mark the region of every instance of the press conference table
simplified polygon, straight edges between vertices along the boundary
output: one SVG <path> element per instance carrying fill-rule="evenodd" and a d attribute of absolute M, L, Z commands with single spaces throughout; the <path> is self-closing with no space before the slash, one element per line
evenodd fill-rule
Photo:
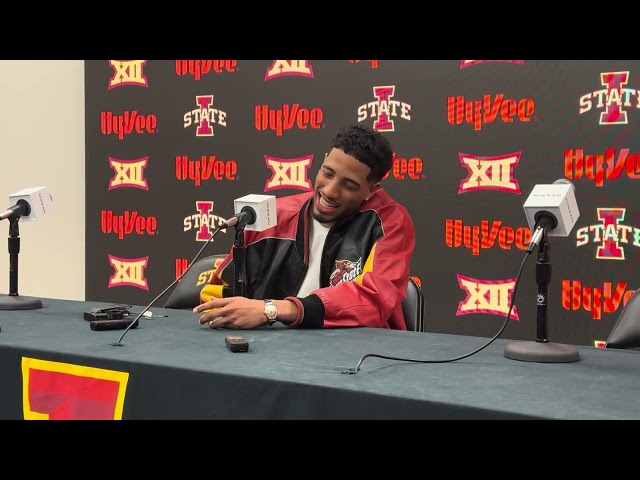
<path fill-rule="evenodd" d="M 43 299 L 43 309 L 0 311 L 0 419 L 48 418 L 48 412 L 37 412 L 37 397 L 61 418 L 73 417 L 84 399 L 100 406 L 99 381 L 84 389 L 73 383 L 87 372 L 107 372 L 107 378 L 122 378 L 118 395 L 123 419 L 639 419 L 640 377 L 640 352 L 579 347 L 581 361 L 570 363 L 534 363 L 506 359 L 503 352 L 510 340 L 499 339 L 482 351 L 465 359 L 450 363 L 422 364 L 367 357 L 358 373 L 349 375 L 342 372 L 355 367 L 363 354 L 372 353 L 409 358 L 444 359 L 466 354 L 487 342 L 486 338 L 365 328 L 314 330 L 298 330 L 277 326 L 248 331 L 213 330 L 199 325 L 193 312 L 155 308 L 151 311 L 168 317 L 142 319 L 139 327 L 128 332 L 119 346 L 114 346 L 123 330 L 92 331 L 82 313 L 104 303 Z M 249 352 L 233 353 L 226 348 L 224 336 L 239 333 L 250 342 Z M 64 392 L 41 372 L 62 364 Z"/>

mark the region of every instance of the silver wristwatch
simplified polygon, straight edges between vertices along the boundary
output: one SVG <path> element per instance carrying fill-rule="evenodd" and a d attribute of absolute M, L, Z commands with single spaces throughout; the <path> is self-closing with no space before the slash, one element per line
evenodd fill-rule
<path fill-rule="evenodd" d="M 264 299 L 265 306 L 264 307 L 264 314 L 267 319 L 267 323 L 270 327 L 272 325 L 276 322 L 277 314 L 277 307 L 273 303 L 271 299 Z"/>

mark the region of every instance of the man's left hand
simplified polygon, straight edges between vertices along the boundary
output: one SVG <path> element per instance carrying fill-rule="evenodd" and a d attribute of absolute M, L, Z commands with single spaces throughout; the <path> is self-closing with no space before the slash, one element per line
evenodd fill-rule
<path fill-rule="evenodd" d="M 250 329 L 260 327 L 267 324 L 267 319 L 264 313 L 264 301 L 260 300 L 256 300 L 238 296 L 239 297 L 214 298 L 209 301 L 199 305 L 193 309 L 194 313 L 203 313 L 198 320 L 201 325 L 208 324 L 210 328 Z"/>

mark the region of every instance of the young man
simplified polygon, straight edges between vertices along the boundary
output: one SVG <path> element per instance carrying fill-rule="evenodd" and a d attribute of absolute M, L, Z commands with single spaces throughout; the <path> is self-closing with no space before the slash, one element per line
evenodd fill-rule
<path fill-rule="evenodd" d="M 276 199 L 277 225 L 262 232 L 244 231 L 245 263 L 247 271 L 246 297 L 230 296 L 234 278 L 233 253 L 232 249 L 201 293 L 201 304 L 193 309 L 194 313 L 203 313 L 198 321 L 213 328 L 249 329 L 280 322 L 291 327 L 309 328 L 352 327 L 362 326 L 406 330 L 401 304 L 406 295 L 411 259 L 415 244 L 414 225 L 406 209 L 391 198 L 381 187 L 381 179 L 391 170 L 393 157 L 391 143 L 383 134 L 363 125 L 345 126 L 337 132 L 316 178 L 313 192 L 290 195 Z"/>

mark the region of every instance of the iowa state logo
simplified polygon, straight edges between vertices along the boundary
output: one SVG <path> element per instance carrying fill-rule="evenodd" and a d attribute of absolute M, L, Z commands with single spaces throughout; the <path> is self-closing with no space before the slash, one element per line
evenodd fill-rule
<path fill-rule="evenodd" d="M 213 94 L 197 95 L 195 98 L 196 108 L 185 113 L 183 117 L 183 124 L 184 128 L 188 128 L 194 125 L 196 126 L 195 133 L 196 137 L 208 136 L 210 137 L 214 136 L 214 125 L 226 127 L 227 115 L 225 111 L 213 107 L 215 98 Z"/>
<path fill-rule="evenodd" d="M 605 72 L 600 74 L 600 83 L 603 88 L 593 91 L 582 96 L 579 100 L 579 115 L 589 112 L 594 107 L 600 110 L 599 121 L 599 125 L 611 125 L 628 124 L 627 110 L 630 108 L 640 108 L 640 92 L 635 89 L 626 87 L 629 81 L 629 71 L 618 71 L 616 72 Z"/>
<path fill-rule="evenodd" d="M 362 260 L 360 257 L 357 261 L 347 260 L 337 260 L 335 263 L 335 270 L 331 273 L 329 282 L 330 286 L 336 286 L 343 282 L 350 281 L 354 281 L 358 276 L 362 274 Z"/>
<path fill-rule="evenodd" d="M 376 100 L 362 105 L 357 109 L 358 119 L 358 123 L 370 119 L 374 119 L 373 124 L 373 128 L 380 132 L 388 132 L 395 131 L 395 118 L 399 118 L 410 121 L 411 119 L 411 105 L 394 99 L 396 87 L 394 84 L 387 86 L 377 86 L 373 87 L 373 95 Z"/>

